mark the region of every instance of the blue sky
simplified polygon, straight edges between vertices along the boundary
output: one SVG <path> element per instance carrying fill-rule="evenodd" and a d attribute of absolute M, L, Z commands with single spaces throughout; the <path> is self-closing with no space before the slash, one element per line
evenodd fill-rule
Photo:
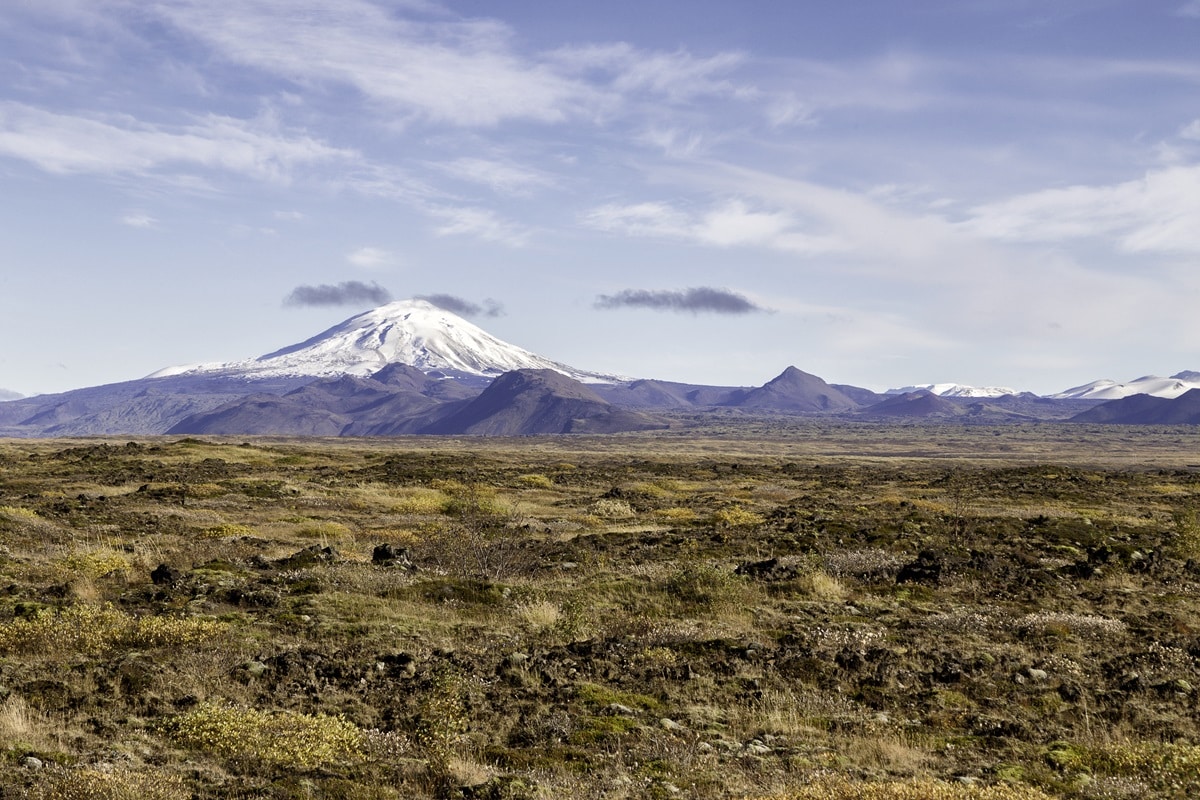
<path fill-rule="evenodd" d="M 1200 0 L 954 0 L 827 2 L 614 1 L 606 3 L 350 0 L 11 0 L 0 8 L 0 386 L 30 395 L 134 378 L 173 364 L 242 359 L 304 339 L 386 297 L 445 295 L 500 338 L 583 369 L 693 382 L 759 385 L 792 364 L 833 381 L 876 388 L 947 381 L 1049 392 L 1102 377 L 1125 379 L 1200 366 Z"/>

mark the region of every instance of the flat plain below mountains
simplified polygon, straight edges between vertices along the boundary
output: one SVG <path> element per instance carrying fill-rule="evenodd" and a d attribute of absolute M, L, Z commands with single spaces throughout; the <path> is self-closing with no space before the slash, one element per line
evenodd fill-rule
<path fill-rule="evenodd" d="M 655 798 L 1187 798 L 1200 794 L 1200 436 L 1193 427 L 1126 427 L 1056 424 L 953 426 L 785 418 L 712 420 L 703 430 L 539 437 L 0 439 L 0 798 L 71 798 Z"/>

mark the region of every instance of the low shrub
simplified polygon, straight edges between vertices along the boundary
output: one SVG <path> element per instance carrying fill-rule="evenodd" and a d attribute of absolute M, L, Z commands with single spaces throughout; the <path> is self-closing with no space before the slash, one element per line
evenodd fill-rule
<path fill-rule="evenodd" d="M 29 800 L 186 800 L 192 796 L 181 777 L 158 771 L 141 771 L 113 768 L 84 767 L 72 769 L 53 769 L 43 774 L 30 790 Z"/>
<path fill-rule="evenodd" d="M 136 617 L 107 605 L 101 607 L 78 605 L 55 611 L 40 609 L 30 617 L 13 619 L 0 624 L 0 652 L 23 653 L 59 653 L 68 652 L 95 654 L 123 647 L 153 647 L 192 646 L 212 640 L 225 632 L 228 626 L 218 621 L 192 617 Z"/>
<path fill-rule="evenodd" d="M 212 704 L 204 704 L 165 723 L 164 729 L 169 738 L 184 747 L 204 751 L 224 758 L 262 762 L 276 766 L 307 769 L 365 759 L 369 739 L 364 731 L 340 716 L 310 715 L 289 711 L 269 711 Z"/>

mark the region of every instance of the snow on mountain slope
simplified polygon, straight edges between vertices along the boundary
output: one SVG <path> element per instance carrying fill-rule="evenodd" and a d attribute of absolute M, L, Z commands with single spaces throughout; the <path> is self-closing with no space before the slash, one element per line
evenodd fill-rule
<path fill-rule="evenodd" d="M 951 383 L 939 383 L 910 386 L 886 390 L 885 395 L 899 395 L 924 390 L 936 395 L 944 397 L 979 398 L 993 398 L 1020 394 L 1017 390 L 1005 387 L 977 387 Z"/>
<path fill-rule="evenodd" d="M 1171 399 L 1177 398 L 1192 388 L 1200 388 L 1200 372 L 1184 371 L 1166 378 L 1152 375 L 1147 375 L 1122 384 L 1110 379 L 1102 379 L 1068 389 L 1048 396 L 1053 399 L 1077 399 L 1110 400 L 1121 399 L 1135 395 L 1142 394 Z"/>
<path fill-rule="evenodd" d="M 550 369 L 582 382 L 607 383 L 628 380 L 622 377 L 583 371 L 545 358 L 500 340 L 460 317 L 422 300 L 404 300 L 390 303 L 355 316 L 304 342 L 256 358 L 241 361 L 171 367 L 152 374 L 150 378 L 217 373 L 256 378 L 291 376 L 369 375 L 392 363 L 403 363 L 425 371 L 442 371 L 492 377 L 515 369 Z"/>

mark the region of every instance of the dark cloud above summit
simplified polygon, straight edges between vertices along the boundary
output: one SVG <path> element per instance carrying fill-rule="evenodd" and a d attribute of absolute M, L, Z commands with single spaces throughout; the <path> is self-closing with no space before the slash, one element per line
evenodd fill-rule
<path fill-rule="evenodd" d="M 440 294 L 420 295 L 416 298 L 424 300 L 444 310 L 457 314 L 470 317 L 481 316 L 494 318 L 505 315 L 502 305 L 494 299 L 486 298 L 481 305 L 454 295 Z"/>
<path fill-rule="evenodd" d="M 597 309 L 644 308 L 659 311 L 702 313 L 735 314 L 761 313 L 769 310 L 756 304 L 744 296 L 731 290 L 707 287 L 694 287 L 682 290 L 650 290 L 626 289 L 614 294 L 598 296 L 594 304 Z"/>
<path fill-rule="evenodd" d="M 369 284 L 359 281 L 345 281 L 335 285 L 327 284 L 312 286 L 304 285 L 296 287 L 283 301 L 284 307 L 302 307 L 360 305 L 366 304 L 379 305 L 387 303 L 392 299 L 389 291 L 375 282 Z"/>

